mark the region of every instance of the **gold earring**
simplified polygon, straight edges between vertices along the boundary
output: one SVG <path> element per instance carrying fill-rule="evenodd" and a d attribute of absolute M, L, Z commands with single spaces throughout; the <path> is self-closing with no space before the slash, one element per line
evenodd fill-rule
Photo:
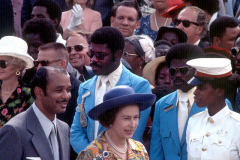
<path fill-rule="evenodd" d="M 16 75 L 19 76 L 21 72 L 20 71 L 16 71 Z"/>

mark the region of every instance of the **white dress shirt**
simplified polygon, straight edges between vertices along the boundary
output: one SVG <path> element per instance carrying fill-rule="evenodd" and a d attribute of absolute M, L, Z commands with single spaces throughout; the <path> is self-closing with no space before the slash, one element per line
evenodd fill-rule
<path fill-rule="evenodd" d="M 225 107 L 213 116 L 210 116 L 207 109 L 204 111 L 194 115 L 189 120 L 186 133 L 186 137 L 188 156 L 188 160 L 239 160 L 240 158 L 240 114 L 229 110 L 227 104 Z"/>

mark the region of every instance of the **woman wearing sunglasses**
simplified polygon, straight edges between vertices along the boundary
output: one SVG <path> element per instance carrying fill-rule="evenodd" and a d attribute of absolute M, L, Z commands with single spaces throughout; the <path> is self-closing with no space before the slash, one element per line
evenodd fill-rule
<path fill-rule="evenodd" d="M 68 5 L 71 10 L 67 11 L 62 13 L 61 22 L 62 23 L 60 23 L 64 31 L 67 29 L 73 30 L 75 29 L 79 29 L 93 32 L 94 31 L 97 29 L 102 27 L 102 22 L 101 15 L 99 12 L 95 11 L 90 8 L 92 5 L 93 4 L 93 0 L 69 0 L 68 3 L 69 1 Z"/>
<path fill-rule="evenodd" d="M 97 139 L 92 142 L 86 149 L 80 152 L 77 159 L 79 160 L 92 159 L 107 159 L 111 160 L 124 159 L 141 159 L 145 160 L 149 159 L 147 152 L 144 146 L 139 142 L 131 139 L 132 136 L 138 125 L 139 120 L 140 116 L 140 111 L 144 110 L 153 104 L 156 98 L 154 94 L 135 93 L 131 87 L 122 85 L 113 88 L 106 93 L 103 98 L 103 103 L 100 104 L 91 109 L 88 113 L 89 117 L 94 120 L 99 120 L 99 123 L 103 125 L 107 129 L 99 135 Z"/>
<path fill-rule="evenodd" d="M 225 102 L 225 99 L 235 86 L 232 84 L 237 84 L 235 75 L 232 75 L 232 69 L 230 60 L 225 58 L 201 58 L 188 61 L 187 64 L 192 67 L 196 68 L 196 73 L 195 77 L 191 79 L 188 83 L 191 85 L 197 86 L 197 88 L 194 92 L 194 100 L 198 107 L 203 107 L 207 106 L 207 109 L 204 111 L 192 116 L 189 120 L 186 133 L 186 137 L 188 156 L 188 160 L 202 159 L 215 160 L 240 160 L 240 114 L 233 111 L 229 110 L 228 106 Z"/>
<path fill-rule="evenodd" d="M 27 54 L 27 43 L 21 39 L 17 37 L 11 36 L 6 36 L 1 39 L 0 42 L 0 98 L 0 128 L 8 121 L 13 117 L 19 113 L 26 110 L 33 102 L 33 98 L 31 96 L 31 89 L 26 86 L 21 81 L 19 77 L 24 69 L 33 68 L 33 58 Z"/>

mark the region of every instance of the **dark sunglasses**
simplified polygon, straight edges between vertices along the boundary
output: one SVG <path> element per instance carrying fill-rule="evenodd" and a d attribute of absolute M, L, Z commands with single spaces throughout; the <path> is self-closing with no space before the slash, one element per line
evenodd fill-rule
<path fill-rule="evenodd" d="M 78 52 L 82 51 L 85 46 L 84 47 L 81 43 L 80 45 L 69 46 L 65 48 L 67 49 L 68 53 L 71 53 L 73 49 Z"/>
<path fill-rule="evenodd" d="M 90 50 L 91 51 L 87 52 L 87 55 L 91 58 L 93 58 L 95 56 L 97 59 L 102 60 L 106 57 L 105 56 L 109 55 L 111 52 L 107 53 L 101 52 L 94 52 Z"/>
<path fill-rule="evenodd" d="M 47 66 L 51 63 L 56 62 L 62 60 L 60 59 L 56 60 L 50 61 L 47 60 L 44 60 L 40 61 L 36 60 L 33 62 L 35 67 L 38 67 L 39 63 L 40 64 L 43 66 Z"/>
<path fill-rule="evenodd" d="M 238 47 L 235 47 L 231 48 L 231 53 L 233 57 L 235 57 L 239 54 L 240 50 Z"/>
<path fill-rule="evenodd" d="M 5 60 L 0 60 L 0 67 L 3 68 L 7 68 L 7 67 L 9 63 L 10 62 L 6 62 Z"/>
<path fill-rule="evenodd" d="M 173 19 L 173 24 L 176 26 L 178 26 L 181 22 L 182 24 L 185 28 L 188 28 L 189 27 L 191 23 L 197 26 L 200 26 L 200 24 L 198 24 L 198 23 L 187 20 Z"/>
<path fill-rule="evenodd" d="M 190 70 L 192 69 L 194 69 L 186 66 L 182 67 L 174 68 L 169 68 L 169 70 L 168 70 L 170 75 L 172 76 L 172 77 L 176 75 L 178 71 L 183 75 L 185 76 L 188 75 Z"/>

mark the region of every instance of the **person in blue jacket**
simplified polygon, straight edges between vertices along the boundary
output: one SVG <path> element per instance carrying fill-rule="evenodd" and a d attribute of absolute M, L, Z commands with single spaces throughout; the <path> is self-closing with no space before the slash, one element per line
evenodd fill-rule
<path fill-rule="evenodd" d="M 88 54 L 90 58 L 90 65 L 95 76 L 89 80 L 81 84 L 79 89 L 78 100 L 77 99 L 78 104 L 71 129 L 70 142 L 72 146 L 76 153 L 78 153 L 86 148 L 102 131 L 107 130 L 102 125 L 87 116 L 88 111 L 92 109 L 95 106 L 103 102 L 103 96 L 107 91 L 115 86 L 126 85 L 132 87 L 136 93 L 151 93 L 150 85 L 148 81 L 132 73 L 124 67 L 120 61 L 123 52 L 124 44 L 124 39 L 120 31 L 112 27 L 102 27 L 94 32 L 91 37 L 91 41 Z M 143 134 L 147 123 L 148 118 L 150 113 L 151 107 L 141 112 L 141 116 L 139 122 L 139 124 L 132 138 L 133 139 L 138 141 L 142 141 Z"/>
<path fill-rule="evenodd" d="M 189 60 L 202 57 L 203 53 L 202 49 L 195 45 L 184 43 L 173 46 L 169 51 L 166 56 L 166 62 L 169 68 L 169 73 L 175 87 L 178 90 L 162 98 L 156 103 L 155 108 L 154 118 L 152 126 L 152 137 L 150 147 L 150 159 L 167 160 L 187 160 L 186 128 L 188 123 L 188 119 L 193 115 L 204 110 L 206 108 L 199 108 L 194 101 L 194 97 L 193 93 L 197 87 L 192 86 L 187 83 L 195 74 L 195 69 L 187 65 L 186 62 Z M 227 103 L 230 109 L 232 109 L 231 103 L 227 99 Z"/>

